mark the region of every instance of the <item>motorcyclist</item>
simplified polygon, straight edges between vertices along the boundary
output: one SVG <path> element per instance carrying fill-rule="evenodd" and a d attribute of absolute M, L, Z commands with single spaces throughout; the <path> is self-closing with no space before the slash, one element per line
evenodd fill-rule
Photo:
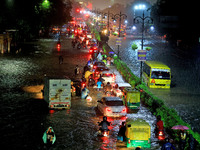
<path fill-rule="evenodd" d="M 89 91 L 86 87 L 86 86 L 82 89 L 81 94 L 81 99 L 86 99 L 89 93 Z"/>
<path fill-rule="evenodd" d="M 77 45 L 77 49 L 81 49 L 81 44 L 80 41 Z"/>
<path fill-rule="evenodd" d="M 89 77 L 88 86 L 90 87 L 95 85 L 95 80 L 93 79 L 93 75 L 90 75 Z"/>
<path fill-rule="evenodd" d="M 103 119 L 104 120 L 99 123 L 100 129 L 98 129 L 102 132 L 103 131 L 109 131 L 108 126 L 110 126 L 110 122 L 107 121 L 107 117 L 105 116 L 104 115 Z"/>
<path fill-rule="evenodd" d="M 163 131 L 164 133 L 163 121 L 161 120 L 161 116 L 159 115 L 158 114 L 157 119 L 155 131 L 156 135 L 158 136 L 159 131 Z"/>
<path fill-rule="evenodd" d="M 76 43 L 75 39 L 73 40 L 72 41 L 72 47 L 75 48 Z"/>
<path fill-rule="evenodd" d="M 47 145 L 52 145 L 53 144 L 53 140 L 55 133 L 53 132 L 51 127 L 49 127 L 47 131 Z"/>
<path fill-rule="evenodd" d="M 165 139 L 165 143 L 162 147 L 161 150 L 175 150 L 175 147 L 170 143 L 169 138 L 167 138 Z"/>
<path fill-rule="evenodd" d="M 104 88 L 105 93 L 110 92 L 111 94 L 112 87 L 110 83 L 111 82 L 107 82 L 107 83 Z"/>

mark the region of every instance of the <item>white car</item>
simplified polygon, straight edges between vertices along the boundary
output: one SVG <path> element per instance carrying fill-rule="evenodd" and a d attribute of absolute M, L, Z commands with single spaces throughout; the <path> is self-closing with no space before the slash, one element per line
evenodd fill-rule
<path fill-rule="evenodd" d="M 101 74 L 102 78 L 104 79 L 103 84 L 106 85 L 109 81 L 110 83 L 111 84 L 115 83 L 116 77 L 116 75 L 112 72 L 110 70 L 108 71 L 102 71 Z"/>
<path fill-rule="evenodd" d="M 123 100 L 118 97 L 102 97 L 101 100 L 97 101 L 98 102 L 97 107 L 100 112 L 105 116 L 113 117 L 117 117 L 126 116 L 127 114 L 127 110 L 126 106 L 123 105 Z"/>
<path fill-rule="evenodd" d="M 113 95 L 118 97 L 122 98 L 123 94 L 123 89 L 129 87 L 130 87 L 132 86 L 128 83 L 115 83 L 113 86 L 112 93 Z"/>

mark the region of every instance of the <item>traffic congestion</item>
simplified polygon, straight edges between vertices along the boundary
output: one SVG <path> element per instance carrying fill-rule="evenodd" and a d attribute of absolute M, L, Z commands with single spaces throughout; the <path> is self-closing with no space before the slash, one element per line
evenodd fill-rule
<path fill-rule="evenodd" d="M 73 99 L 78 97 L 88 103 L 95 103 L 95 110 L 97 117 L 99 121 L 94 124 L 99 126 L 97 132 L 94 134 L 98 137 L 103 140 L 104 146 L 108 148 L 114 149 L 118 147 L 128 148 L 145 149 L 157 149 L 161 148 L 164 144 L 166 133 L 165 133 L 162 120 L 158 117 L 157 119 L 141 104 L 140 99 L 140 91 L 134 88 L 128 83 L 125 81 L 117 70 L 114 64 L 114 59 L 117 55 L 113 52 L 108 52 L 104 51 L 102 47 L 94 37 L 89 30 L 90 30 L 87 26 L 83 27 L 80 25 L 75 25 L 75 27 L 86 29 L 88 30 L 68 35 L 71 40 L 71 47 L 74 49 L 83 51 L 89 54 L 89 57 L 87 61 L 85 66 L 81 68 L 78 63 L 74 69 L 74 77 L 71 81 L 71 105 L 69 109 L 73 109 Z M 55 104 L 58 106 L 54 109 L 63 109 L 63 103 L 59 104 Z M 115 141 L 110 143 L 105 144 L 105 140 Z M 87 33 L 90 35 L 91 39 L 88 39 Z M 56 138 L 56 132 L 52 135 Z M 49 105 L 50 110 L 51 109 L 52 105 Z M 52 142 L 54 142 L 53 138 L 52 136 Z"/>

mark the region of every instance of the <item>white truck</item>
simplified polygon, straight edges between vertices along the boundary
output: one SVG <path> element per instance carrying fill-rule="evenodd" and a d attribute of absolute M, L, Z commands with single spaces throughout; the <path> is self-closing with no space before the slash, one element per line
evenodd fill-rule
<path fill-rule="evenodd" d="M 70 109 L 71 105 L 71 80 L 67 78 L 59 77 L 47 77 L 47 75 L 44 79 L 44 100 L 47 102 L 50 109 Z"/>

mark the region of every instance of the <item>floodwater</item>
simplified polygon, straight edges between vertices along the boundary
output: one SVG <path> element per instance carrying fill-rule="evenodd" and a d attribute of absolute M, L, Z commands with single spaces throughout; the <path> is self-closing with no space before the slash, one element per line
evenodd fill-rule
<path fill-rule="evenodd" d="M 164 100 L 165 103 L 172 108 L 176 109 L 178 113 L 182 118 L 185 122 L 189 123 L 194 131 L 200 132 L 200 126 L 199 128 L 200 120 L 200 111 L 199 106 L 200 108 L 200 74 L 200 54 L 198 48 L 192 49 L 189 51 L 185 51 L 181 49 L 174 48 L 167 42 L 163 40 L 158 37 L 152 37 L 144 40 L 144 48 L 148 46 L 153 48 L 147 52 L 147 60 L 151 60 L 160 61 L 167 65 L 171 68 L 172 76 L 172 82 L 170 90 L 160 89 L 150 89 L 156 96 Z M 120 46 L 120 56 L 123 61 L 127 63 L 130 69 L 138 76 L 140 75 L 140 63 L 137 59 L 137 50 L 133 51 L 131 48 L 132 43 L 134 42 L 138 45 L 138 49 L 141 49 L 141 39 L 137 39 L 130 35 L 122 39 L 122 46 Z M 110 36 L 109 44 L 113 50 L 117 53 L 118 49 L 116 45 L 116 37 Z"/>
<path fill-rule="evenodd" d="M 94 99 L 91 101 L 83 100 L 78 97 L 72 97 L 72 106 L 70 110 L 62 110 L 58 111 L 48 110 L 47 105 L 42 98 L 41 90 L 43 86 L 43 79 L 44 75 L 66 75 L 73 79 L 74 69 L 77 64 L 82 68 L 90 57 L 87 50 L 81 50 L 71 49 L 70 39 L 61 39 L 61 50 L 59 51 L 55 48 L 56 40 L 43 40 L 34 45 L 25 47 L 19 54 L 5 54 L 0 56 L 0 67 L 1 65 L 0 74 L 0 90 L 1 88 L 0 99 L 1 103 L 0 110 L 0 133 L 1 131 L 0 141 L 1 147 L 6 147 L 6 149 L 25 149 L 30 150 L 43 149 L 44 147 L 42 143 L 42 136 L 45 130 L 50 126 L 52 126 L 55 132 L 57 140 L 55 146 L 51 148 L 57 150 L 72 149 L 123 149 L 123 146 L 118 148 L 116 139 L 119 128 L 119 124 L 127 118 L 121 118 L 116 119 L 108 118 L 112 123 L 110 130 L 110 136 L 107 138 L 101 138 L 97 136 L 98 126 L 98 122 L 102 121 L 102 116 L 96 110 L 97 100 L 102 97 L 102 93 L 97 92 L 95 89 L 90 89 L 91 97 Z M 150 124 L 152 133 L 154 129 L 155 118 L 145 107 L 141 107 L 140 111 L 136 114 L 128 114 L 128 118 L 143 118 Z M 160 147 L 157 140 L 155 139 L 154 134 L 151 135 L 152 143 L 152 149 L 157 149 Z M 59 65 L 58 58 L 61 54 L 63 56 L 64 60 L 63 64 Z"/>

